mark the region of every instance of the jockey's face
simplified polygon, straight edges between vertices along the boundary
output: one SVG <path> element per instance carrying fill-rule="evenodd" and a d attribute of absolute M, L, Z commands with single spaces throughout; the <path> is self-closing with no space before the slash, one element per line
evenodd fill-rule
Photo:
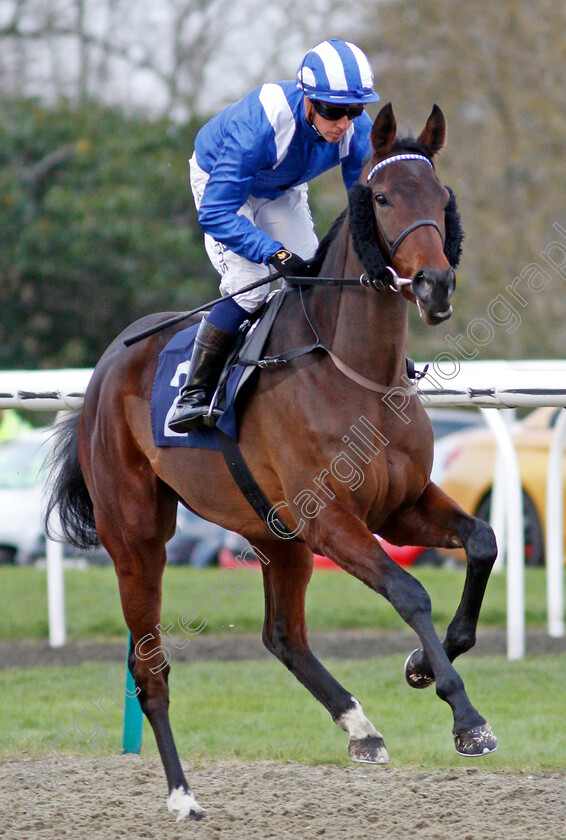
<path fill-rule="evenodd" d="M 308 122 L 313 125 L 323 139 L 331 143 L 336 143 L 340 141 L 346 132 L 352 120 L 345 116 L 337 120 L 329 120 L 324 118 L 316 112 L 312 102 L 305 96 L 305 112 Z"/>

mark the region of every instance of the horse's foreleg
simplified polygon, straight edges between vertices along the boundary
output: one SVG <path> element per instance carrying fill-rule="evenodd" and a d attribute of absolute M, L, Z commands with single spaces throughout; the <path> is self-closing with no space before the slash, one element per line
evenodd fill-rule
<path fill-rule="evenodd" d="M 312 573 L 312 553 L 306 545 L 284 543 L 280 540 L 255 543 L 269 563 L 263 566 L 265 601 L 265 619 L 263 633 L 263 641 L 268 650 L 278 658 L 329 712 L 337 725 L 349 734 L 349 755 L 352 760 L 367 763 L 385 764 L 391 761 L 381 735 L 365 715 L 360 702 L 347 691 L 324 667 L 313 654 L 309 647 L 305 617 L 305 592 Z"/>
<path fill-rule="evenodd" d="M 457 751 L 465 755 L 481 755 L 496 749 L 497 742 L 488 724 L 472 705 L 466 693 L 463 682 L 454 669 L 436 633 L 432 622 L 430 598 L 420 583 L 390 558 L 358 517 L 337 505 L 328 507 L 309 523 L 309 541 L 343 568 L 387 599 L 406 622 L 418 635 L 435 680 L 437 695 L 451 706 L 454 722 L 453 734 Z"/>
<path fill-rule="evenodd" d="M 450 662 L 474 646 L 479 616 L 490 574 L 497 555 L 497 548 L 493 530 L 486 522 L 468 515 L 435 485 L 430 483 L 415 506 L 401 515 L 382 536 L 400 542 L 406 540 L 412 544 L 449 548 L 463 547 L 466 551 L 467 563 L 465 584 L 459 605 L 447 632 L 443 645 Z M 433 680 L 432 670 L 423 651 L 418 649 L 407 659 L 406 674 L 409 684 L 416 688 L 426 688 Z"/>

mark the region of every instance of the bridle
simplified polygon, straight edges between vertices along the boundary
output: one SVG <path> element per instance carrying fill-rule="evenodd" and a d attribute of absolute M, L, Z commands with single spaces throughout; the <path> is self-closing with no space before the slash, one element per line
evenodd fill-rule
<path fill-rule="evenodd" d="M 438 223 L 432 219 L 420 219 L 410 224 L 396 237 L 394 241 L 390 242 L 384 231 L 380 221 L 376 203 L 372 201 L 376 223 L 382 239 L 389 253 L 391 263 L 399 247 L 408 235 L 416 229 L 423 226 L 431 226 L 437 230 L 444 246 L 444 235 Z M 367 179 L 368 184 L 379 170 L 391 163 L 408 160 L 418 160 L 426 162 L 434 171 L 433 164 L 428 157 L 415 153 L 402 153 L 388 157 L 374 165 L 369 172 Z M 401 287 L 412 284 L 412 279 L 399 277 L 391 265 L 386 267 L 392 273 L 391 289 L 398 292 Z"/>

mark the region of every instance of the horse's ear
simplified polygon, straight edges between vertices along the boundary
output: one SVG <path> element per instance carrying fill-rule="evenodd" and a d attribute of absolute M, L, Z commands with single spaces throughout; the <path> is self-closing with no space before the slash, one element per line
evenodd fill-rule
<path fill-rule="evenodd" d="M 387 155 L 395 139 L 397 127 L 396 121 L 391 103 L 387 103 L 379 112 L 375 120 L 371 134 L 371 140 L 374 151 L 379 157 L 383 157 Z"/>
<path fill-rule="evenodd" d="M 434 104 L 432 111 L 422 132 L 417 139 L 428 147 L 433 155 L 442 149 L 446 140 L 446 121 L 443 113 L 439 106 Z"/>

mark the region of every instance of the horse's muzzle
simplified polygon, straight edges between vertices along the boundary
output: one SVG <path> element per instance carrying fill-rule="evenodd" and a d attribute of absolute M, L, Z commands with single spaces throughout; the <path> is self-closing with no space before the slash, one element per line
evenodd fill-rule
<path fill-rule="evenodd" d="M 456 284 L 455 271 L 451 268 L 441 271 L 437 271 L 430 269 L 420 269 L 412 280 L 411 289 L 416 298 L 417 305 L 421 316 L 429 325 L 436 325 L 448 319 L 453 314 L 453 308 L 450 302 L 454 292 Z"/>

